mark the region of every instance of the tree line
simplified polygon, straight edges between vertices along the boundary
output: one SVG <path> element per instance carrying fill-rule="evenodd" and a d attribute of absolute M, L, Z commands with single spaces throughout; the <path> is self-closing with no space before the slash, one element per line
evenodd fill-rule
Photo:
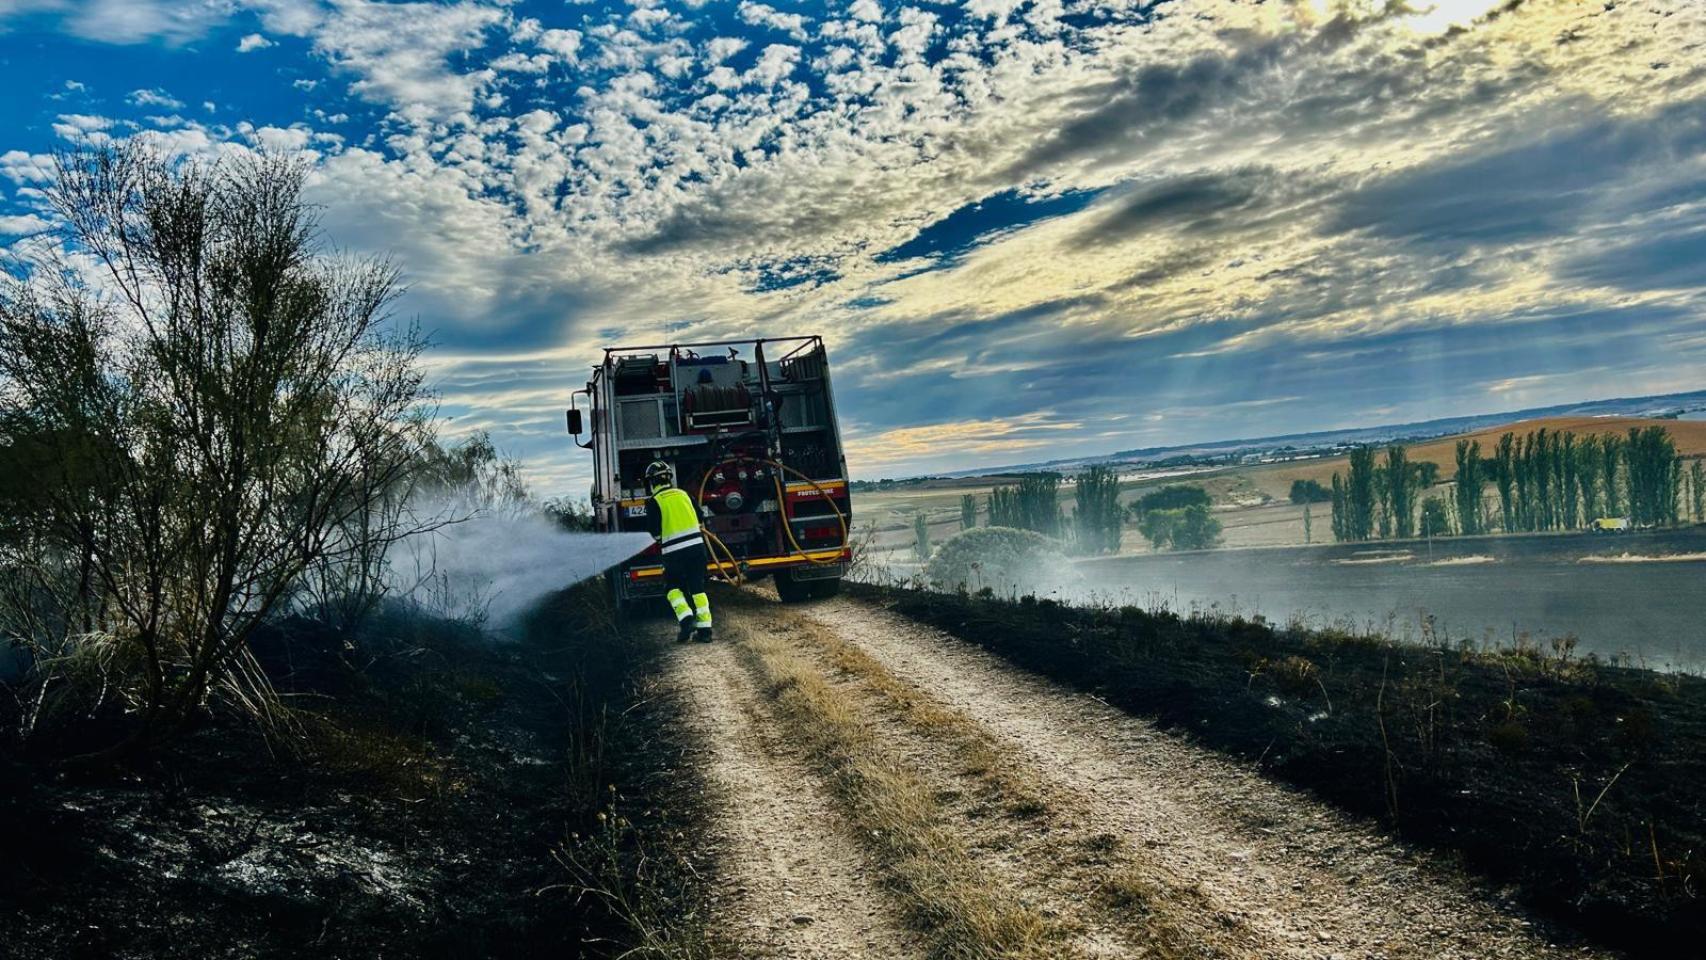
<path fill-rule="evenodd" d="M 1626 436 L 1573 433 L 1542 428 L 1520 435 L 1507 431 L 1486 454 L 1477 440 L 1458 440 L 1454 453 L 1456 473 L 1452 495 L 1421 498 L 1437 475 L 1437 464 L 1411 462 L 1403 445 L 1389 445 L 1381 452 L 1368 445 L 1351 451 L 1346 473 L 1333 473 L 1330 494 L 1333 535 L 1339 541 L 1478 534 L 1499 530 L 1510 533 L 1584 529 L 1600 517 L 1626 517 L 1637 527 L 1675 525 L 1686 519 L 1706 521 L 1706 468 L 1697 458 L 1686 470 L 1668 430 L 1661 426 L 1631 428 Z"/>
<path fill-rule="evenodd" d="M 1082 554 L 1117 553 L 1122 545 L 1124 528 L 1128 520 L 1137 523 L 1140 532 L 1159 549 L 1202 549 L 1217 545 L 1222 525 L 1209 514 L 1210 496 L 1199 486 L 1171 485 L 1152 491 L 1127 507 L 1120 505 L 1118 472 L 1111 465 L 1099 464 L 1087 467 L 1075 477 L 1073 510 L 1067 516 L 1060 503 L 1061 474 L 1048 472 L 1024 475 L 1017 482 L 994 487 L 984 500 L 982 511 L 974 494 L 962 494 L 959 505 L 961 530 L 977 527 L 981 516 L 986 526 L 1023 529 L 1065 542 L 1066 549 Z M 914 519 L 915 553 L 924 560 L 931 552 L 927 526 L 921 512 Z"/>

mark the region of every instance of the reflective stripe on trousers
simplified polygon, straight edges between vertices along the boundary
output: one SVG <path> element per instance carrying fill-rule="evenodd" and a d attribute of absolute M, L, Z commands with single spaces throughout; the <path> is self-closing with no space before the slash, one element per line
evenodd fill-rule
<path fill-rule="evenodd" d="M 712 617 L 707 594 L 701 592 L 693 595 L 694 610 L 696 621 L 696 629 L 709 629 L 712 625 Z M 678 614 L 679 619 L 686 614 Z M 685 611 L 685 603 L 681 607 Z"/>
<path fill-rule="evenodd" d="M 678 621 L 684 621 L 694 616 L 694 610 L 690 608 L 685 595 L 681 589 L 671 589 L 667 592 L 666 597 L 672 608 Z M 709 622 L 708 606 L 706 607 L 705 620 Z M 705 596 L 699 593 L 695 598 L 696 602 Z"/>

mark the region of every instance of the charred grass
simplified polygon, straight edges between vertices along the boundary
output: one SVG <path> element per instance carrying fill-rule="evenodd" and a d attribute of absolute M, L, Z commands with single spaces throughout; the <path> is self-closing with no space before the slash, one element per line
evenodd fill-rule
<path fill-rule="evenodd" d="M 289 707 L 287 732 L 266 732 L 230 710 L 209 708 L 187 736 L 118 767 L 65 772 L 42 759 L 59 744 L 12 744 L 0 754 L 0 909 L 7 957 L 297 957 L 640 956 L 682 958 L 704 956 L 697 874 L 678 835 L 694 790 L 677 768 L 666 707 L 646 704 L 639 683 L 651 650 L 612 631 L 595 592 L 557 594 L 531 616 L 513 640 L 497 641 L 464 624 L 390 609 L 353 637 L 301 619 L 279 623 L 255 642 L 256 656 Z"/>
<path fill-rule="evenodd" d="M 858 593 L 1004 657 L 1252 762 L 1270 776 L 1300 786 L 1353 811 L 1382 819 L 1401 836 L 1450 853 L 1484 876 L 1514 885 L 1528 903 L 1599 940 L 1641 956 L 1678 956 L 1694 951 L 1706 930 L 1700 886 L 1706 844 L 1706 679 L 1618 667 L 1572 656 L 1567 647 L 1486 652 L 1445 645 L 1399 645 L 1374 637 L 1294 629 L 1234 617 L 1183 617 L 1133 608 L 1079 608 L 1031 598 L 1013 600 L 860 585 Z"/>

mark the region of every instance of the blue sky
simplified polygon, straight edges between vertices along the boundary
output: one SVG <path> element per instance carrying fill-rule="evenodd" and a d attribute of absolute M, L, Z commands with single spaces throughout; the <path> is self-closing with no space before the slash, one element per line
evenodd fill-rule
<path fill-rule="evenodd" d="M 714 0 L 376 2 L 365 0 L 0 0 L 0 246 L 16 256 L 59 241 L 40 195 L 55 147 L 142 136 L 169 150 L 205 156 L 262 148 L 306 153 L 327 237 L 343 249 L 393 253 L 411 285 L 398 313 L 434 333 L 430 364 L 451 433 L 484 429 L 525 462 L 541 493 L 584 491 L 586 464 L 560 431 L 562 405 L 604 343 L 821 332 L 829 337 L 856 476 L 902 475 L 1226 437 L 1332 428 L 1702 387 L 1706 332 L 1706 5 L 1682 0 L 1638 2 L 1097 0 L 773 2 Z"/>

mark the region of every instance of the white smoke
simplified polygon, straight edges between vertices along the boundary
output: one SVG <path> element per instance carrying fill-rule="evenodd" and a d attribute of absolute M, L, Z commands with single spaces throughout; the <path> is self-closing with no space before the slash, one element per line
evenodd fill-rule
<path fill-rule="evenodd" d="M 645 533 L 598 534 L 567 531 L 538 513 L 518 516 L 485 514 L 453 523 L 405 540 L 391 560 L 391 588 L 440 615 L 480 621 L 497 629 L 511 623 L 546 595 L 598 575 L 643 551 L 654 541 Z"/>

